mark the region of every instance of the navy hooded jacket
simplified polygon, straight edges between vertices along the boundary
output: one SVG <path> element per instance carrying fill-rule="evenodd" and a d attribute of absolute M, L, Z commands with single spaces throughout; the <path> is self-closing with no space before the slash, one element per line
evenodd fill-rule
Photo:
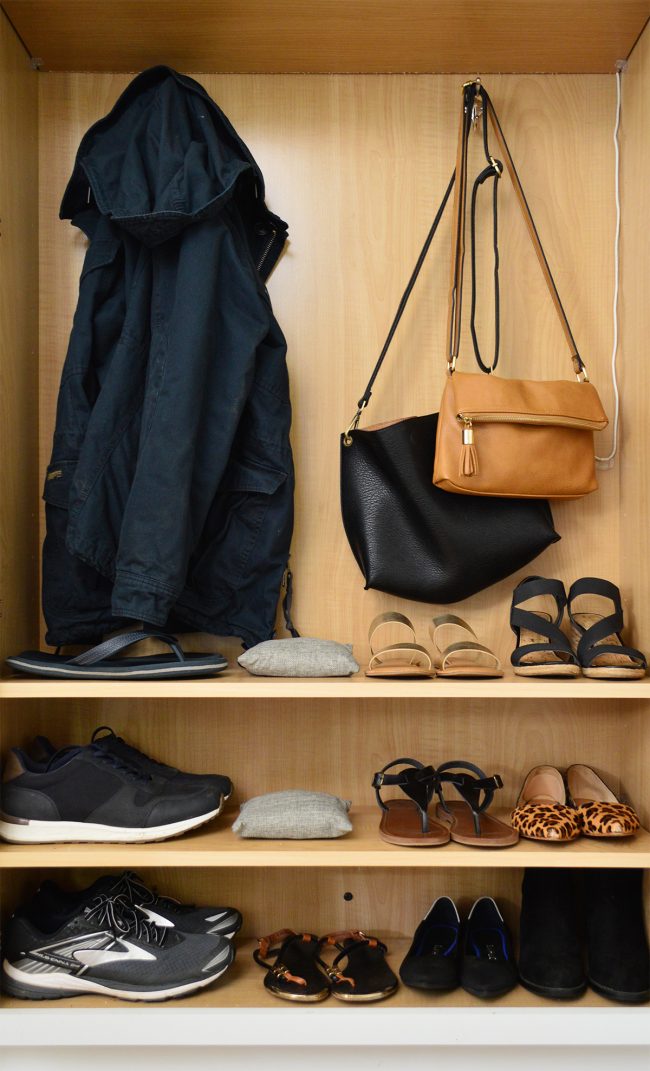
<path fill-rule="evenodd" d="M 272 637 L 278 595 L 289 552 L 293 519 L 293 466 L 289 441 L 290 411 L 285 339 L 274 317 L 264 282 L 286 243 L 287 225 L 265 207 L 263 174 L 229 122 L 198 83 L 163 66 L 136 76 L 106 117 L 91 127 L 82 140 L 60 212 L 89 237 L 76 310 L 59 392 L 52 456 L 44 484 L 47 532 L 43 552 L 43 604 L 49 644 L 94 643 L 104 634 L 138 620 L 168 629 L 240 636 L 247 645 Z"/>

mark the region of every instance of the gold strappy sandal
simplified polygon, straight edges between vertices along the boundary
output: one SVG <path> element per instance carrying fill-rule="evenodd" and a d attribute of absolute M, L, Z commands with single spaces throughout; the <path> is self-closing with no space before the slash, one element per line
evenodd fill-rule
<path fill-rule="evenodd" d="M 489 679 L 502 677 L 503 673 L 500 660 L 489 648 L 479 643 L 475 632 L 467 622 L 454 614 L 443 614 L 434 618 L 429 627 L 430 636 L 440 660 L 436 666 L 436 675 L 440 677 Z M 452 642 L 443 648 L 439 640 L 440 632 L 444 629 L 467 634 L 471 637 Z"/>
<path fill-rule="evenodd" d="M 415 642 L 416 634 L 411 621 L 401 613 L 390 611 L 375 616 L 369 628 L 369 638 L 371 657 L 365 675 L 372 678 L 396 679 L 405 678 L 432 678 L 436 676 L 431 657 L 426 649 Z M 407 628 L 411 633 L 412 641 L 390 644 L 376 651 L 373 643 L 376 632 L 386 624 L 398 624 Z"/>

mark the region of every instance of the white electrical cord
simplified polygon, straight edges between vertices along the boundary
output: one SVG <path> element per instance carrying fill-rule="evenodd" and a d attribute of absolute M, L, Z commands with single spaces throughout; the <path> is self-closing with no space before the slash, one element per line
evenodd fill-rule
<path fill-rule="evenodd" d="M 614 285 L 613 308 L 613 344 L 611 362 L 611 370 L 615 403 L 612 442 L 612 448 L 609 454 L 604 457 L 596 456 L 596 461 L 603 467 L 610 466 L 616 456 L 618 448 L 618 437 L 620 402 L 617 375 L 619 274 L 619 256 L 621 213 L 620 194 L 620 161 L 619 142 L 618 138 L 621 112 L 621 74 L 623 69 L 621 64 L 616 71 L 616 112 L 613 136 L 615 157 L 615 191 L 616 219 L 614 245 Z"/>

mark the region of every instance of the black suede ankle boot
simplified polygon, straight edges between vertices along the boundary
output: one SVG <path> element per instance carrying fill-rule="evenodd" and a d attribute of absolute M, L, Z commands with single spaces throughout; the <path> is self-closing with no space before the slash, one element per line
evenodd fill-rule
<path fill-rule="evenodd" d="M 534 993 L 557 999 L 571 999 L 580 995 L 587 986 L 577 922 L 576 902 L 571 870 L 534 868 L 525 871 L 522 887 L 522 901 L 520 923 L 519 973 L 521 984 Z"/>
<path fill-rule="evenodd" d="M 644 918 L 643 895 L 643 871 L 635 869 L 586 870 L 584 877 L 585 922 L 587 945 L 587 971 L 589 983 L 594 990 L 611 999 L 623 1002 L 638 1003 L 650 1000 L 650 956 Z"/>

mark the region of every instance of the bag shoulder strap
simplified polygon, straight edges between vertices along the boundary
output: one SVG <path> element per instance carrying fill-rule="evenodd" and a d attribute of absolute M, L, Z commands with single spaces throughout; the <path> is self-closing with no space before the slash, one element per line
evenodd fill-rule
<path fill-rule="evenodd" d="M 343 439 L 346 446 L 351 444 L 351 432 L 357 428 L 362 412 L 368 405 L 374 385 L 407 304 L 409 298 L 417 280 L 447 204 L 453 188 L 456 176 L 455 170 L 451 177 L 440 205 L 424 243 L 404 292 L 380 353 L 365 390 L 358 402 L 355 416 L 344 434 Z"/>
<path fill-rule="evenodd" d="M 482 116 L 484 127 L 488 118 L 500 149 L 534 248 L 569 348 L 576 375 L 587 382 L 588 378 L 584 363 L 580 355 L 545 254 L 517 171 L 500 123 L 489 95 L 478 79 L 463 86 L 463 97 L 457 153 L 457 173 L 459 177 L 455 197 L 455 224 L 453 235 L 451 282 L 448 311 L 448 369 L 453 373 L 458 357 L 460 344 L 467 174 L 467 142 L 473 114 L 479 99 L 482 105 Z M 496 170 L 500 162 L 491 159 Z"/>
<path fill-rule="evenodd" d="M 440 205 L 424 243 L 399 304 L 385 341 L 364 392 L 357 404 L 357 411 L 352 421 L 343 436 L 344 445 L 351 445 L 351 432 L 357 428 L 362 413 L 369 403 L 376 380 L 403 314 L 410 296 L 417 280 L 457 179 L 458 171 L 458 166 L 452 174 Z M 465 138 L 469 136 L 470 126 L 468 123 L 465 133 Z M 487 142 L 485 138 L 484 144 L 487 157 Z"/>

